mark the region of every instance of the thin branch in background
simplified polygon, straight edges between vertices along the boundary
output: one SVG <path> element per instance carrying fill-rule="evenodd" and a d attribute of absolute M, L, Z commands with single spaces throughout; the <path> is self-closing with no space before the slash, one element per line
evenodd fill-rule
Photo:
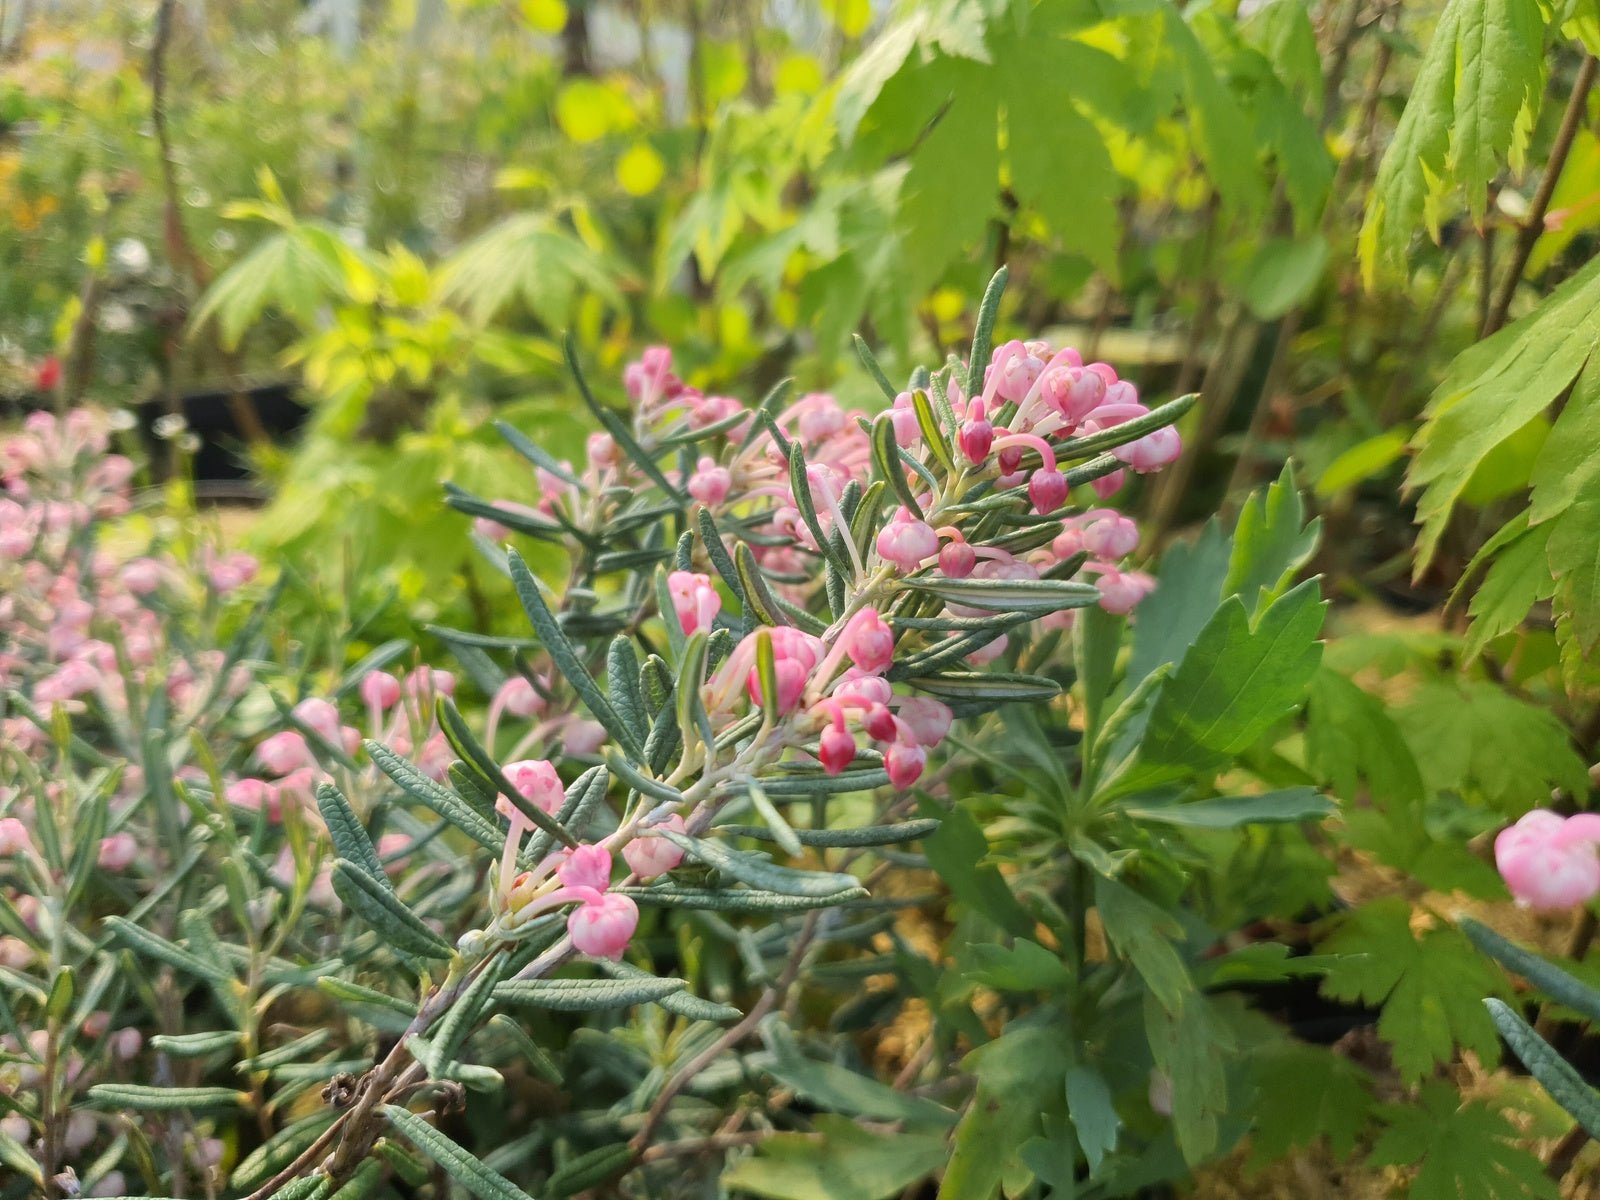
<path fill-rule="evenodd" d="M 212 280 L 210 268 L 196 252 L 185 224 L 177 171 L 177 162 L 169 123 L 167 58 L 174 31 L 177 0 L 160 0 L 148 64 L 148 78 L 151 91 L 151 115 L 157 141 L 164 200 L 164 237 L 169 259 L 191 279 L 198 292 L 203 292 Z M 253 400 L 238 386 L 237 355 L 230 353 L 225 356 L 229 381 L 227 404 L 237 428 L 251 446 L 265 446 L 270 440 Z M 176 401 L 169 395 L 169 408 L 176 410 Z"/>
<path fill-rule="evenodd" d="M 1504 326 L 1517 288 L 1535 244 L 1542 233 L 1550 203 L 1586 111 L 1587 99 L 1600 65 L 1594 55 L 1585 55 L 1578 72 L 1540 184 L 1521 227 L 1497 294 L 1480 327 L 1480 337 L 1486 337 Z M 1487 297 L 1490 277 L 1486 269 L 1484 283 Z"/>

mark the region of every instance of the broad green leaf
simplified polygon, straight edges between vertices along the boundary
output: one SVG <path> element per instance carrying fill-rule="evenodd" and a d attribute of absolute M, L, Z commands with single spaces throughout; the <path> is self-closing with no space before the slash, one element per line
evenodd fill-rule
<path fill-rule="evenodd" d="M 1600 443 L 1600 364 L 1591 359 L 1578 376 L 1575 384 L 1541 449 L 1531 472 L 1532 499 L 1529 511 L 1529 524 L 1537 525 L 1557 515 L 1586 495 L 1592 495 L 1600 479 L 1600 457 L 1594 450 Z"/>
<path fill-rule="evenodd" d="M 1168 1008 L 1153 992 L 1146 994 L 1144 1005 L 1145 1028 L 1156 1067 L 1172 1084 L 1172 1119 L 1179 1146 L 1187 1162 L 1201 1162 L 1217 1149 L 1218 1121 L 1227 1111 L 1228 1093 L 1226 1069 L 1235 1047 L 1233 1035 L 1219 1019 L 1209 999 L 1197 991 L 1184 992 L 1177 1009 Z"/>
<path fill-rule="evenodd" d="M 1193 989 L 1193 984 L 1175 946 L 1185 938 L 1182 927 L 1174 917 L 1152 901 L 1122 883 L 1101 874 L 1094 877 L 1094 899 L 1107 939 L 1118 954 L 1130 961 L 1143 979 L 1151 994 L 1167 1010 L 1176 1012 Z"/>
<path fill-rule="evenodd" d="M 1424 796 L 1422 777 L 1409 744 L 1383 703 L 1326 665 L 1313 676 L 1307 704 L 1306 752 L 1308 761 L 1341 799 L 1354 802 L 1359 797 L 1359 783 L 1364 779 L 1374 799 L 1380 803 L 1420 804 Z"/>
<path fill-rule="evenodd" d="M 622 305 L 614 271 L 582 242 L 561 228 L 547 213 L 530 211 L 512 215 L 457 249 L 443 268 L 439 283 L 445 299 L 464 305 L 474 322 L 483 325 L 513 303 L 523 303 L 549 330 L 567 327 L 580 295 L 592 294 L 614 309 Z"/>
<path fill-rule="evenodd" d="M 1119 788 L 1217 771 L 1298 708 L 1321 659 L 1319 639 L 1325 605 L 1316 578 L 1300 584 L 1261 612 L 1252 628 L 1244 603 L 1236 595 L 1225 600 L 1155 699 L 1137 756 L 1137 765 L 1117 783 Z"/>
<path fill-rule="evenodd" d="M 1040 1114 L 1047 1097 L 1062 1095 L 1069 1058 L 1065 1031 L 1041 1012 L 1033 1020 L 1013 1022 L 1000 1037 L 974 1050 L 961 1063 L 978 1078 L 975 1095 L 956 1129 L 949 1162 L 938 1195 L 940 1200 L 986 1200 L 995 1194 L 1010 1164 L 1023 1147 L 1040 1129 Z"/>
<path fill-rule="evenodd" d="M 1249 824 L 1321 821 L 1337 810 L 1333 803 L 1311 787 L 1297 787 L 1251 796 L 1227 797 L 1161 806 L 1143 806 L 1136 803 L 1129 803 L 1123 810 L 1137 820 L 1186 827 L 1208 829 L 1230 829 Z"/>
<path fill-rule="evenodd" d="M 821 1115 L 813 1123 L 822 1140 L 800 1133 L 779 1133 L 763 1139 L 755 1155 L 739 1160 L 722 1175 L 722 1185 L 731 1190 L 774 1200 L 883 1200 L 902 1195 L 908 1188 L 940 1168 L 946 1160 L 946 1139 L 942 1131 L 905 1131 L 894 1133 L 869 1131 L 844 1118 Z"/>
<path fill-rule="evenodd" d="M 1244 269 L 1239 288 L 1245 302 L 1253 314 L 1262 321 L 1276 320 L 1307 301 L 1322 278 L 1328 261 L 1329 249 L 1326 239 L 1317 233 L 1303 239 L 1276 238 L 1264 241 Z"/>
<path fill-rule="evenodd" d="M 534 1200 L 530 1196 L 432 1126 L 422 1117 L 394 1105 L 384 1105 L 381 1110 L 393 1126 L 479 1200 Z"/>
<path fill-rule="evenodd" d="M 1408 426 L 1400 426 L 1368 438 L 1343 452 L 1324 468 L 1315 485 L 1317 496 L 1328 497 L 1380 475 L 1403 457 L 1413 434 Z"/>
<path fill-rule="evenodd" d="M 996 866 L 988 860 L 989 847 L 982 829 L 965 807 L 957 805 L 946 811 L 925 800 L 922 811 L 941 820 L 940 829 L 925 841 L 924 850 L 933 869 L 957 901 L 973 909 L 1012 935 L 1027 936 L 1032 933 L 1034 922 L 1018 901 Z"/>
<path fill-rule="evenodd" d="M 1305 509 L 1292 462 L 1286 463 L 1278 480 L 1246 498 L 1235 527 L 1228 574 L 1223 584 L 1222 595 L 1239 595 L 1253 615 L 1278 598 L 1292 578 L 1313 556 L 1320 539 L 1321 518 L 1306 522 Z"/>
<path fill-rule="evenodd" d="M 687 987 L 682 979 L 654 977 L 642 974 L 636 977 L 592 979 L 513 980 L 498 984 L 493 991 L 494 1000 L 503 1004 L 568 1012 L 583 1012 L 621 1008 L 659 1000 Z"/>
<path fill-rule="evenodd" d="M 1121 1122 L 1106 1080 L 1098 1071 L 1084 1065 L 1074 1065 L 1066 1071 L 1065 1088 L 1069 1119 L 1093 1177 L 1105 1157 L 1116 1149 Z"/>
<path fill-rule="evenodd" d="M 955 1123 L 957 1114 L 935 1101 L 908 1095 L 840 1065 L 803 1058 L 793 1053 L 780 1053 L 764 1067 L 766 1073 L 807 1100 L 831 1112 L 883 1121 L 903 1121 L 913 1125 L 949 1127 Z"/>
<path fill-rule="evenodd" d="M 1527 513 L 1520 513 L 1478 552 L 1473 564 L 1486 557 L 1491 563 L 1468 605 L 1473 621 L 1464 650 L 1469 661 L 1476 658 L 1492 640 L 1518 627 L 1536 603 L 1551 598 L 1557 589 L 1548 554 L 1552 534 L 1562 523 L 1561 519 L 1527 529 Z"/>
<path fill-rule="evenodd" d="M 1586 499 L 1568 508 L 1554 523 L 1547 546 L 1549 564 L 1556 580 L 1556 598 L 1559 609 L 1567 616 L 1579 655 L 1587 655 L 1600 641 L 1600 500 Z M 1600 455 L 1600 445 L 1593 448 Z"/>

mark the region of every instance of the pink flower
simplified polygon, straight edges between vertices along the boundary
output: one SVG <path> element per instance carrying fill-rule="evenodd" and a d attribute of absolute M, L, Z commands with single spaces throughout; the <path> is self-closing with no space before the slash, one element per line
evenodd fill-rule
<path fill-rule="evenodd" d="M 946 577 L 957 579 L 966 578 L 972 574 L 977 562 L 976 553 L 970 544 L 963 541 L 950 541 L 939 552 L 939 569 Z"/>
<path fill-rule="evenodd" d="M 572 888 L 585 887 L 603 892 L 609 885 L 612 866 L 611 853 L 601 845 L 585 844 L 576 847 L 567 852 L 565 859 L 556 871 L 557 877 L 563 886 Z"/>
<path fill-rule="evenodd" d="M 1078 424 L 1105 399 L 1106 391 L 1106 380 L 1094 371 L 1067 365 L 1059 365 L 1050 368 L 1040 380 L 1039 394 L 1046 406 L 1056 412 L 1070 425 Z"/>
<path fill-rule="evenodd" d="M 136 1057 L 143 1045 L 143 1036 L 138 1028 L 130 1026 L 115 1030 L 108 1039 L 108 1047 L 113 1057 L 126 1061 Z"/>
<path fill-rule="evenodd" d="M 993 445 L 995 433 L 993 423 L 986 419 L 984 403 L 981 398 L 974 400 L 969 410 L 968 418 L 958 432 L 957 439 L 960 450 L 971 464 L 980 465 L 987 460 Z"/>
<path fill-rule="evenodd" d="M 277 786 L 259 778 L 247 777 L 229 782 L 225 787 L 224 798 L 230 805 L 252 812 L 265 809 L 270 820 L 277 822 L 281 816 L 281 806 Z"/>
<path fill-rule="evenodd" d="M 546 701 L 526 678 L 520 675 L 513 675 L 497 691 L 493 702 L 515 717 L 522 719 L 530 719 L 545 709 Z"/>
<path fill-rule="evenodd" d="M 1031 476 L 1028 486 L 1028 493 L 1036 511 L 1043 516 L 1053 512 L 1064 504 L 1068 493 L 1068 486 L 1065 476 L 1055 469 L 1040 469 Z"/>
<path fill-rule="evenodd" d="M 954 715 L 950 707 L 932 697 L 909 697 L 899 702 L 896 714 L 903 727 L 917 744 L 927 747 L 937 746 L 947 736 L 953 723 Z"/>
<path fill-rule="evenodd" d="M 888 668 L 892 661 L 895 641 L 892 630 L 874 608 L 867 607 L 856 614 L 847 624 L 842 635 L 845 652 L 861 671 L 877 674 Z"/>
<path fill-rule="evenodd" d="M 1110 453 L 1138 473 L 1146 473 L 1158 470 L 1179 458 L 1182 447 L 1181 438 L 1176 428 L 1167 425 L 1153 431 L 1134 441 L 1112 448 Z"/>
<path fill-rule="evenodd" d="M 522 797 L 544 812 L 553 815 L 558 812 L 565 800 L 564 788 L 554 767 L 549 760 L 522 760 L 508 764 L 502 770 L 506 778 L 518 791 Z M 515 823 L 524 820 L 508 799 L 502 796 L 497 803 L 497 810 Z"/>
<path fill-rule="evenodd" d="M 1021 404 L 1044 368 L 1044 362 L 1029 352 L 1027 347 L 1020 341 L 1011 341 L 996 349 L 993 358 L 992 370 L 996 376 L 995 394 L 1005 401 Z"/>
<path fill-rule="evenodd" d="M 893 427 L 897 445 L 902 448 L 911 448 L 921 436 L 920 426 L 913 406 L 914 402 L 910 392 L 902 392 L 897 395 L 887 416 Z"/>
<path fill-rule="evenodd" d="M 862 724 L 869 737 L 881 742 L 894 741 L 899 735 L 899 726 L 892 712 L 884 702 L 874 704 L 867 709 Z"/>
<path fill-rule="evenodd" d="M 407 861 L 406 852 L 412 844 L 412 839 L 404 833 L 393 832 L 382 835 L 376 844 L 375 848 L 380 860 L 384 865 L 386 871 L 395 871 L 401 869 Z"/>
<path fill-rule="evenodd" d="M 782 626 L 764 631 L 772 640 L 779 709 L 783 713 L 792 712 L 802 699 L 811 674 L 823 657 L 821 640 L 792 627 Z M 746 676 L 746 689 L 752 703 L 760 704 L 762 699 L 759 670 L 751 665 Z M 750 663 L 754 660 L 756 634 L 750 634 L 740 646 L 747 652 L 742 662 Z"/>
<path fill-rule="evenodd" d="M 1126 473 L 1122 468 L 1090 481 L 1090 486 L 1098 498 L 1104 500 L 1108 499 L 1123 487 L 1126 480 Z"/>
<path fill-rule="evenodd" d="M 29 830 L 20 819 L 14 817 L 0 818 L 0 858 L 9 858 L 20 853 L 34 854 L 34 848 Z"/>
<path fill-rule="evenodd" d="M 707 575 L 683 571 L 674 571 L 668 575 L 667 586 L 677 617 L 686 636 L 700 630 L 710 631 L 713 621 L 721 607 L 721 599 Z"/>
<path fill-rule="evenodd" d="M 573 944 L 580 952 L 594 957 L 615 960 L 619 959 L 637 928 L 639 913 L 633 899 L 613 893 L 596 893 L 593 899 L 585 899 L 569 914 L 567 925 Z"/>
<path fill-rule="evenodd" d="M 856 739 L 849 733 L 840 719 L 824 728 L 820 737 L 818 757 L 827 775 L 837 775 L 843 772 L 855 758 L 857 751 Z"/>
<path fill-rule="evenodd" d="M 146 557 L 130 561 L 121 569 L 120 576 L 123 584 L 130 592 L 141 596 L 151 594 L 159 588 L 167 571 L 163 565 L 153 558 Z"/>
<path fill-rule="evenodd" d="M 1137 548 L 1140 536 L 1137 525 L 1130 519 L 1109 509 L 1088 512 L 1078 521 L 1081 532 L 1081 546 L 1099 559 L 1117 559 L 1129 555 Z"/>
<path fill-rule="evenodd" d="M 114 871 L 123 871 L 134 862 L 138 854 L 138 843 L 132 834 L 124 831 L 116 833 L 101 840 L 98 850 L 98 865 L 104 869 Z"/>
<path fill-rule="evenodd" d="M 1600 814 L 1581 814 L 1567 819 L 1547 810 L 1533 810 L 1498 835 L 1494 847 L 1497 867 L 1519 905 L 1540 909 L 1567 908 L 1586 903 L 1600 893 L 1600 858 L 1595 849 L 1600 840 Z"/>
<path fill-rule="evenodd" d="M 919 746 L 898 742 L 890 746 L 885 755 L 884 764 L 892 787 L 903 790 L 911 787 L 922 774 L 926 763 L 926 751 Z"/>
<path fill-rule="evenodd" d="M 876 547 L 880 556 L 904 572 L 916 571 L 926 559 L 939 552 L 939 539 L 933 528 L 920 519 L 912 517 L 908 509 L 902 506 L 891 521 L 883 527 L 877 538 Z"/>
<path fill-rule="evenodd" d="M 1123 571 L 1109 566 L 1104 569 L 1096 583 L 1100 595 L 1098 603 L 1103 610 L 1112 614 L 1127 615 L 1155 588 L 1155 579 L 1144 572 L 1134 571 Z"/>
<path fill-rule="evenodd" d="M 642 880 L 648 880 L 676 868 L 685 856 L 683 850 L 666 838 L 654 835 L 653 830 L 668 830 L 682 834 L 687 830 L 681 815 L 673 814 L 654 827 L 641 831 L 641 835 L 623 846 L 622 855 L 630 870 Z"/>
<path fill-rule="evenodd" d="M 296 705 L 292 711 L 297 720 L 314 731 L 327 742 L 334 745 L 341 744 L 341 723 L 338 711 L 332 703 L 319 697 L 309 697 Z"/>
<path fill-rule="evenodd" d="M 715 459 L 709 456 L 702 456 L 686 485 L 689 495 L 701 503 L 711 506 L 719 505 L 727 498 L 732 486 L 732 476 L 728 469 L 718 465 Z"/>
<path fill-rule="evenodd" d="M 616 443 L 610 434 L 603 432 L 594 432 L 587 437 L 586 448 L 588 457 L 592 465 L 602 469 L 615 466 L 619 460 Z"/>
<path fill-rule="evenodd" d="M 269 736 L 256 746 L 255 756 L 265 769 L 277 775 L 287 775 L 297 770 L 313 766 L 315 760 L 303 735 L 294 730 L 286 730 Z"/>
<path fill-rule="evenodd" d="M 362 679 L 360 686 L 360 693 L 363 700 L 369 707 L 380 712 L 386 711 L 399 701 L 401 694 L 401 686 L 399 680 L 392 674 L 381 671 L 371 671 Z"/>
<path fill-rule="evenodd" d="M 208 577 L 213 588 L 220 594 L 225 595 L 251 582 L 259 571 L 259 563 L 253 556 L 242 552 L 236 552 L 213 562 L 208 571 Z"/>
<path fill-rule="evenodd" d="M 566 754 L 582 757 L 595 754 L 604 745 L 607 735 L 605 728 L 596 721 L 583 719 L 568 722 L 563 732 L 562 747 Z"/>

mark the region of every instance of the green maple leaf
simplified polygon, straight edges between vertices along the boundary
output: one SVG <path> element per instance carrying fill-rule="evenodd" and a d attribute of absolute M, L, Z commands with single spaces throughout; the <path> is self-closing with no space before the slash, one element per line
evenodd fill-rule
<path fill-rule="evenodd" d="M 1286 1041 L 1263 1052 L 1256 1079 L 1258 1093 L 1251 1110 L 1257 1115 L 1250 1153 L 1252 1167 L 1279 1159 L 1295 1147 L 1308 1147 L 1324 1136 L 1335 1158 L 1348 1158 L 1365 1129 L 1374 1107 L 1371 1079 L 1365 1070 L 1350 1060 L 1320 1047 Z"/>
<path fill-rule="evenodd" d="M 1557 1185 L 1546 1176 L 1541 1159 L 1517 1144 L 1523 1135 L 1508 1119 L 1483 1101 L 1462 1102 L 1453 1086 L 1434 1080 L 1421 1088 L 1420 1103 L 1382 1106 L 1380 1112 L 1388 1127 L 1379 1138 L 1368 1160 L 1373 1166 L 1418 1165 L 1408 1193 L 1413 1200 L 1554 1200 L 1560 1194 Z"/>
<path fill-rule="evenodd" d="M 1437 1065 L 1451 1060 L 1458 1046 L 1475 1051 L 1487 1063 L 1499 1060 L 1500 1039 L 1481 998 L 1503 993 L 1505 983 L 1455 927 L 1429 929 L 1418 938 L 1410 928 L 1411 909 L 1405 898 L 1393 897 L 1372 902 L 1339 921 L 1331 936 L 1319 944 L 1319 952 L 1339 957 L 1326 974 L 1321 991 L 1332 1000 L 1382 1007 L 1377 1031 L 1391 1045 L 1395 1067 L 1403 1082 L 1415 1082 Z"/>

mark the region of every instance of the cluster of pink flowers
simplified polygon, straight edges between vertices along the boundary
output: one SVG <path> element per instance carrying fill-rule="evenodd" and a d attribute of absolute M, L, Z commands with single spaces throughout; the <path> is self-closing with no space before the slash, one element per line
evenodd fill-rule
<path fill-rule="evenodd" d="M 1600 814 L 1580 813 L 1567 818 L 1546 809 L 1533 810 L 1497 835 L 1494 845 L 1496 864 L 1518 905 L 1538 909 L 1563 909 L 1585 904 L 1600 894 Z"/>

